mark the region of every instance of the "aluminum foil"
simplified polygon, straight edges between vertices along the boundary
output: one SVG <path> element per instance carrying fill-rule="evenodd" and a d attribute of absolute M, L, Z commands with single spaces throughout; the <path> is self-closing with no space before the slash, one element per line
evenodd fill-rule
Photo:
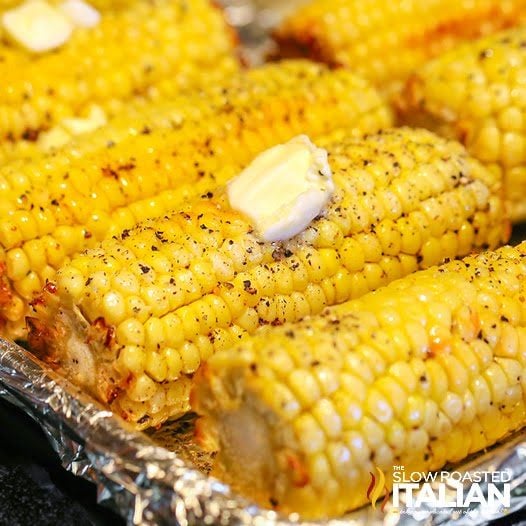
<path fill-rule="evenodd" d="M 367 506 L 340 519 L 315 523 L 300 522 L 298 515 L 282 516 L 273 511 L 262 509 L 231 491 L 228 486 L 209 476 L 210 457 L 192 441 L 194 419 L 191 415 L 151 432 L 137 432 L 22 348 L 0 338 L 0 396 L 18 406 L 39 423 L 66 469 L 95 483 L 98 489 L 98 500 L 121 514 L 129 524 L 154 525 L 174 524 L 182 526 L 197 524 L 222 525 L 304 525 L 351 526 L 374 525 L 390 526 L 403 525 L 446 525 L 479 526 L 502 518 L 504 514 L 526 514 L 526 432 L 518 433 L 499 445 L 453 468 L 461 474 L 479 472 L 507 472 L 511 482 L 511 503 L 507 510 L 477 506 L 467 513 L 461 509 L 452 509 L 440 514 L 420 509 L 416 511 L 387 505 L 384 511 Z M 238 28 L 244 43 L 245 59 L 252 64 L 258 63 L 273 44 L 267 33 L 291 9 L 306 0 L 222 0 L 229 21 Z"/>
<path fill-rule="evenodd" d="M 137 432 L 22 348 L 0 338 L 0 395 L 20 407 L 40 424 L 66 469 L 97 484 L 99 501 L 111 507 L 125 517 L 128 523 L 150 525 L 175 524 L 183 526 L 197 524 L 224 525 L 280 525 L 301 523 L 296 515 L 282 516 L 271 510 L 263 510 L 230 490 L 228 486 L 207 475 L 210 458 L 192 440 L 193 416 L 169 423 L 153 433 Z M 409 510 L 402 512 L 389 506 L 383 511 L 368 506 L 341 519 L 309 524 L 326 524 L 330 526 L 376 524 L 385 526 L 422 524 L 429 525 L 455 524 L 465 526 L 481 525 L 503 517 L 503 510 L 485 507 L 475 508 L 466 514 L 458 510 L 437 514 Z M 511 437 L 504 443 L 454 468 L 461 473 L 480 471 L 508 473 L 511 483 L 511 505 L 504 513 L 511 513 L 526 509 L 526 432 Z"/>

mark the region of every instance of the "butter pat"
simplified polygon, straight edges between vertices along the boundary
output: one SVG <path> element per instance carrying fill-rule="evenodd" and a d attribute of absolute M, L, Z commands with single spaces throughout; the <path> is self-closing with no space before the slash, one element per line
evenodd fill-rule
<path fill-rule="evenodd" d="M 60 124 L 63 127 L 73 135 L 78 135 L 90 132 L 95 130 L 106 124 L 107 120 L 104 110 L 100 107 L 96 105 L 92 105 L 89 110 L 88 114 L 85 118 L 77 117 L 66 118 L 62 120 Z"/>
<path fill-rule="evenodd" d="M 38 145 L 41 150 L 46 152 L 59 147 L 63 146 L 68 143 L 71 139 L 71 134 L 59 126 L 55 126 L 46 132 L 40 134 L 38 140 Z"/>
<path fill-rule="evenodd" d="M 76 27 L 89 28 L 95 27 L 100 21 L 100 13 L 92 6 L 82 0 L 66 0 L 59 6 L 62 11 L 71 21 Z"/>
<path fill-rule="evenodd" d="M 38 53 L 49 51 L 59 47 L 69 40 L 73 29 L 73 24 L 63 12 L 43 0 L 29 0 L 18 7 L 4 12 L 2 16 L 2 24 L 6 32 L 12 39 L 25 48 L 33 52 Z"/>
<path fill-rule="evenodd" d="M 227 185 L 227 195 L 232 208 L 241 212 L 250 218 L 262 239 L 271 242 L 287 240 L 305 230 L 314 218 L 320 214 L 328 202 L 334 190 L 331 169 L 329 165 L 326 150 L 316 147 L 306 135 L 300 135 L 288 142 L 269 149 L 257 156 L 252 163 Z"/>
<path fill-rule="evenodd" d="M 96 105 L 91 105 L 87 117 L 77 117 L 65 118 L 56 126 L 44 133 L 40 134 L 38 141 L 40 148 L 44 151 L 48 151 L 65 145 L 75 136 L 94 131 L 106 124 L 107 120 L 104 110 Z"/>

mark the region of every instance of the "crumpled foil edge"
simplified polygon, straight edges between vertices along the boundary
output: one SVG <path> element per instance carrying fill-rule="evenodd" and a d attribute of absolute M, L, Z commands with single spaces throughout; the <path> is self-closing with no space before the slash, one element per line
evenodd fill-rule
<path fill-rule="evenodd" d="M 31 354 L 15 344 L 0 338 L 0 396 L 15 404 L 39 423 L 66 469 L 95 483 L 98 489 L 98 500 L 121 514 L 129 524 L 157 525 L 164 524 L 177 524 L 183 526 L 194 524 L 248 525 L 280 525 L 301 523 L 296 515 L 284 517 L 273 511 L 262 509 L 230 491 L 228 486 L 188 465 L 175 453 L 157 445 L 144 433 L 136 431 L 66 380 L 55 373 Z M 522 432 L 513 436 L 502 444 L 454 469 L 462 472 L 506 470 L 512 475 L 512 502 L 507 514 L 526 509 L 526 433 Z M 321 522 L 300 524 L 355 525 L 438 525 L 453 524 L 465 526 L 484 524 L 503 517 L 502 510 L 476 509 L 470 514 L 458 514 L 453 510 L 448 514 L 433 515 L 423 518 L 417 514 L 407 513 L 401 514 L 396 510 L 387 508 L 386 512 L 375 511 L 369 506 L 348 515 L 344 518 Z"/>

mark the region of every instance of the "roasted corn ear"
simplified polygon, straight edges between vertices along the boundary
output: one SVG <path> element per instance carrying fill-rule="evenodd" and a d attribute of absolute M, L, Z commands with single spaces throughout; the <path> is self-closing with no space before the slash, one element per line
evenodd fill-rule
<path fill-rule="evenodd" d="M 275 35 L 281 57 L 307 57 L 336 66 L 345 66 L 373 82 L 389 94 L 396 92 L 408 75 L 428 59 L 450 49 L 459 42 L 490 33 L 518 24 L 526 4 L 526 0 L 481 0 L 474 2 L 470 0 L 410 0 L 404 3 L 373 0 L 312 0 L 288 17 L 278 29 Z"/>
<path fill-rule="evenodd" d="M 192 375 L 214 352 L 229 347 L 263 325 L 278 325 L 320 312 L 324 307 L 356 297 L 411 272 L 481 248 L 495 247 L 507 238 L 509 229 L 504 218 L 498 180 L 470 157 L 459 143 L 442 140 L 426 130 L 405 129 L 388 131 L 363 138 L 350 138 L 326 146 L 336 189 L 329 206 L 301 233 L 284 243 L 263 243 L 246 217 L 232 209 L 220 187 L 163 218 L 146 222 L 78 256 L 59 270 L 54 283 L 47 284 L 44 295 L 33 302 L 33 316 L 29 319 L 30 343 L 35 352 L 58 367 L 65 375 L 110 406 L 115 412 L 140 427 L 154 426 L 187 410 Z"/>
<path fill-rule="evenodd" d="M 333 72 L 323 67 L 303 61 L 292 61 L 263 67 L 235 77 L 228 89 L 220 87 L 155 105 L 147 111 L 135 107 L 110 122 L 108 126 L 78 139 L 68 147 L 34 160 L 14 162 L 0 168 L 0 319 L 4 334 L 24 337 L 22 326 L 28 303 L 67 257 L 146 218 L 160 216 L 174 208 L 190 195 L 203 193 L 235 174 L 260 151 L 303 132 L 317 137 L 335 128 L 346 127 L 353 133 L 377 130 L 390 124 L 390 113 L 375 90 L 349 72 Z"/>
<path fill-rule="evenodd" d="M 52 52 L 39 54 L 32 53 L 3 39 L 0 43 L 0 140 L 14 141 L 23 138 L 34 138 L 63 119 L 75 116 L 91 103 L 97 103 L 110 114 L 122 109 L 130 98 L 169 98 L 184 89 L 213 84 L 236 71 L 238 66 L 233 54 L 235 39 L 220 10 L 206 0 L 196 0 L 189 3 L 183 0 L 130 0 L 124 8 L 102 10 L 100 22 L 94 28 L 77 28 L 65 44 Z"/>
<path fill-rule="evenodd" d="M 280 327 L 264 329 L 235 348 L 216 354 L 194 379 L 193 408 L 205 417 L 198 423 L 198 437 L 209 447 L 218 448 L 215 473 L 261 505 L 311 518 L 333 517 L 365 504 L 372 473 L 381 469 L 391 490 L 393 465 L 402 465 L 406 474 L 438 470 L 449 462 L 456 462 L 489 446 L 526 424 L 526 280 L 526 242 L 515 248 L 508 247 L 412 274 L 360 299 L 324 311 L 323 315 Z"/>
<path fill-rule="evenodd" d="M 102 11 L 111 9 L 124 8 L 130 4 L 129 0 L 85 0 L 85 3 L 93 7 Z M 0 12 L 23 4 L 27 0 L 0 0 Z M 48 3 L 52 5 L 57 5 L 63 2 L 65 0 L 47 0 Z"/>
<path fill-rule="evenodd" d="M 504 189 L 509 203 L 512 220 L 516 222 L 526 219 L 526 45 L 526 28 L 517 28 L 460 47 L 426 64 L 410 79 L 399 103 L 401 118 L 406 122 L 417 123 L 450 137 L 458 139 L 466 145 L 468 151 L 504 179 Z"/>

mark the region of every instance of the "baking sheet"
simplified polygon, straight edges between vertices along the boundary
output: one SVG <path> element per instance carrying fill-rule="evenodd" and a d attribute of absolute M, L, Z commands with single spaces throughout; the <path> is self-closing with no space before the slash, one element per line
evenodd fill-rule
<path fill-rule="evenodd" d="M 98 488 L 99 499 L 124 516 L 130 524 L 178 524 L 182 526 L 193 524 L 243 525 L 292 524 L 300 522 L 296 515 L 284 517 L 270 510 L 263 510 L 230 491 L 228 486 L 208 476 L 209 458 L 192 440 L 192 415 L 164 426 L 159 430 L 147 433 L 135 431 L 69 382 L 62 378 L 21 347 L 0 338 L 0 395 L 20 407 L 40 423 L 66 469 L 95 483 Z M 336 526 L 342 524 L 354 525 L 375 524 L 387 526 L 418 524 L 438 524 L 479 525 L 526 508 L 526 433 L 519 433 L 500 445 L 454 469 L 462 473 L 478 471 L 504 471 L 509 474 L 511 489 L 511 506 L 505 511 L 486 507 L 473 509 L 469 514 L 456 509 L 445 513 L 403 512 L 388 506 L 384 512 L 367 507 L 341 519 L 324 522 Z"/>

